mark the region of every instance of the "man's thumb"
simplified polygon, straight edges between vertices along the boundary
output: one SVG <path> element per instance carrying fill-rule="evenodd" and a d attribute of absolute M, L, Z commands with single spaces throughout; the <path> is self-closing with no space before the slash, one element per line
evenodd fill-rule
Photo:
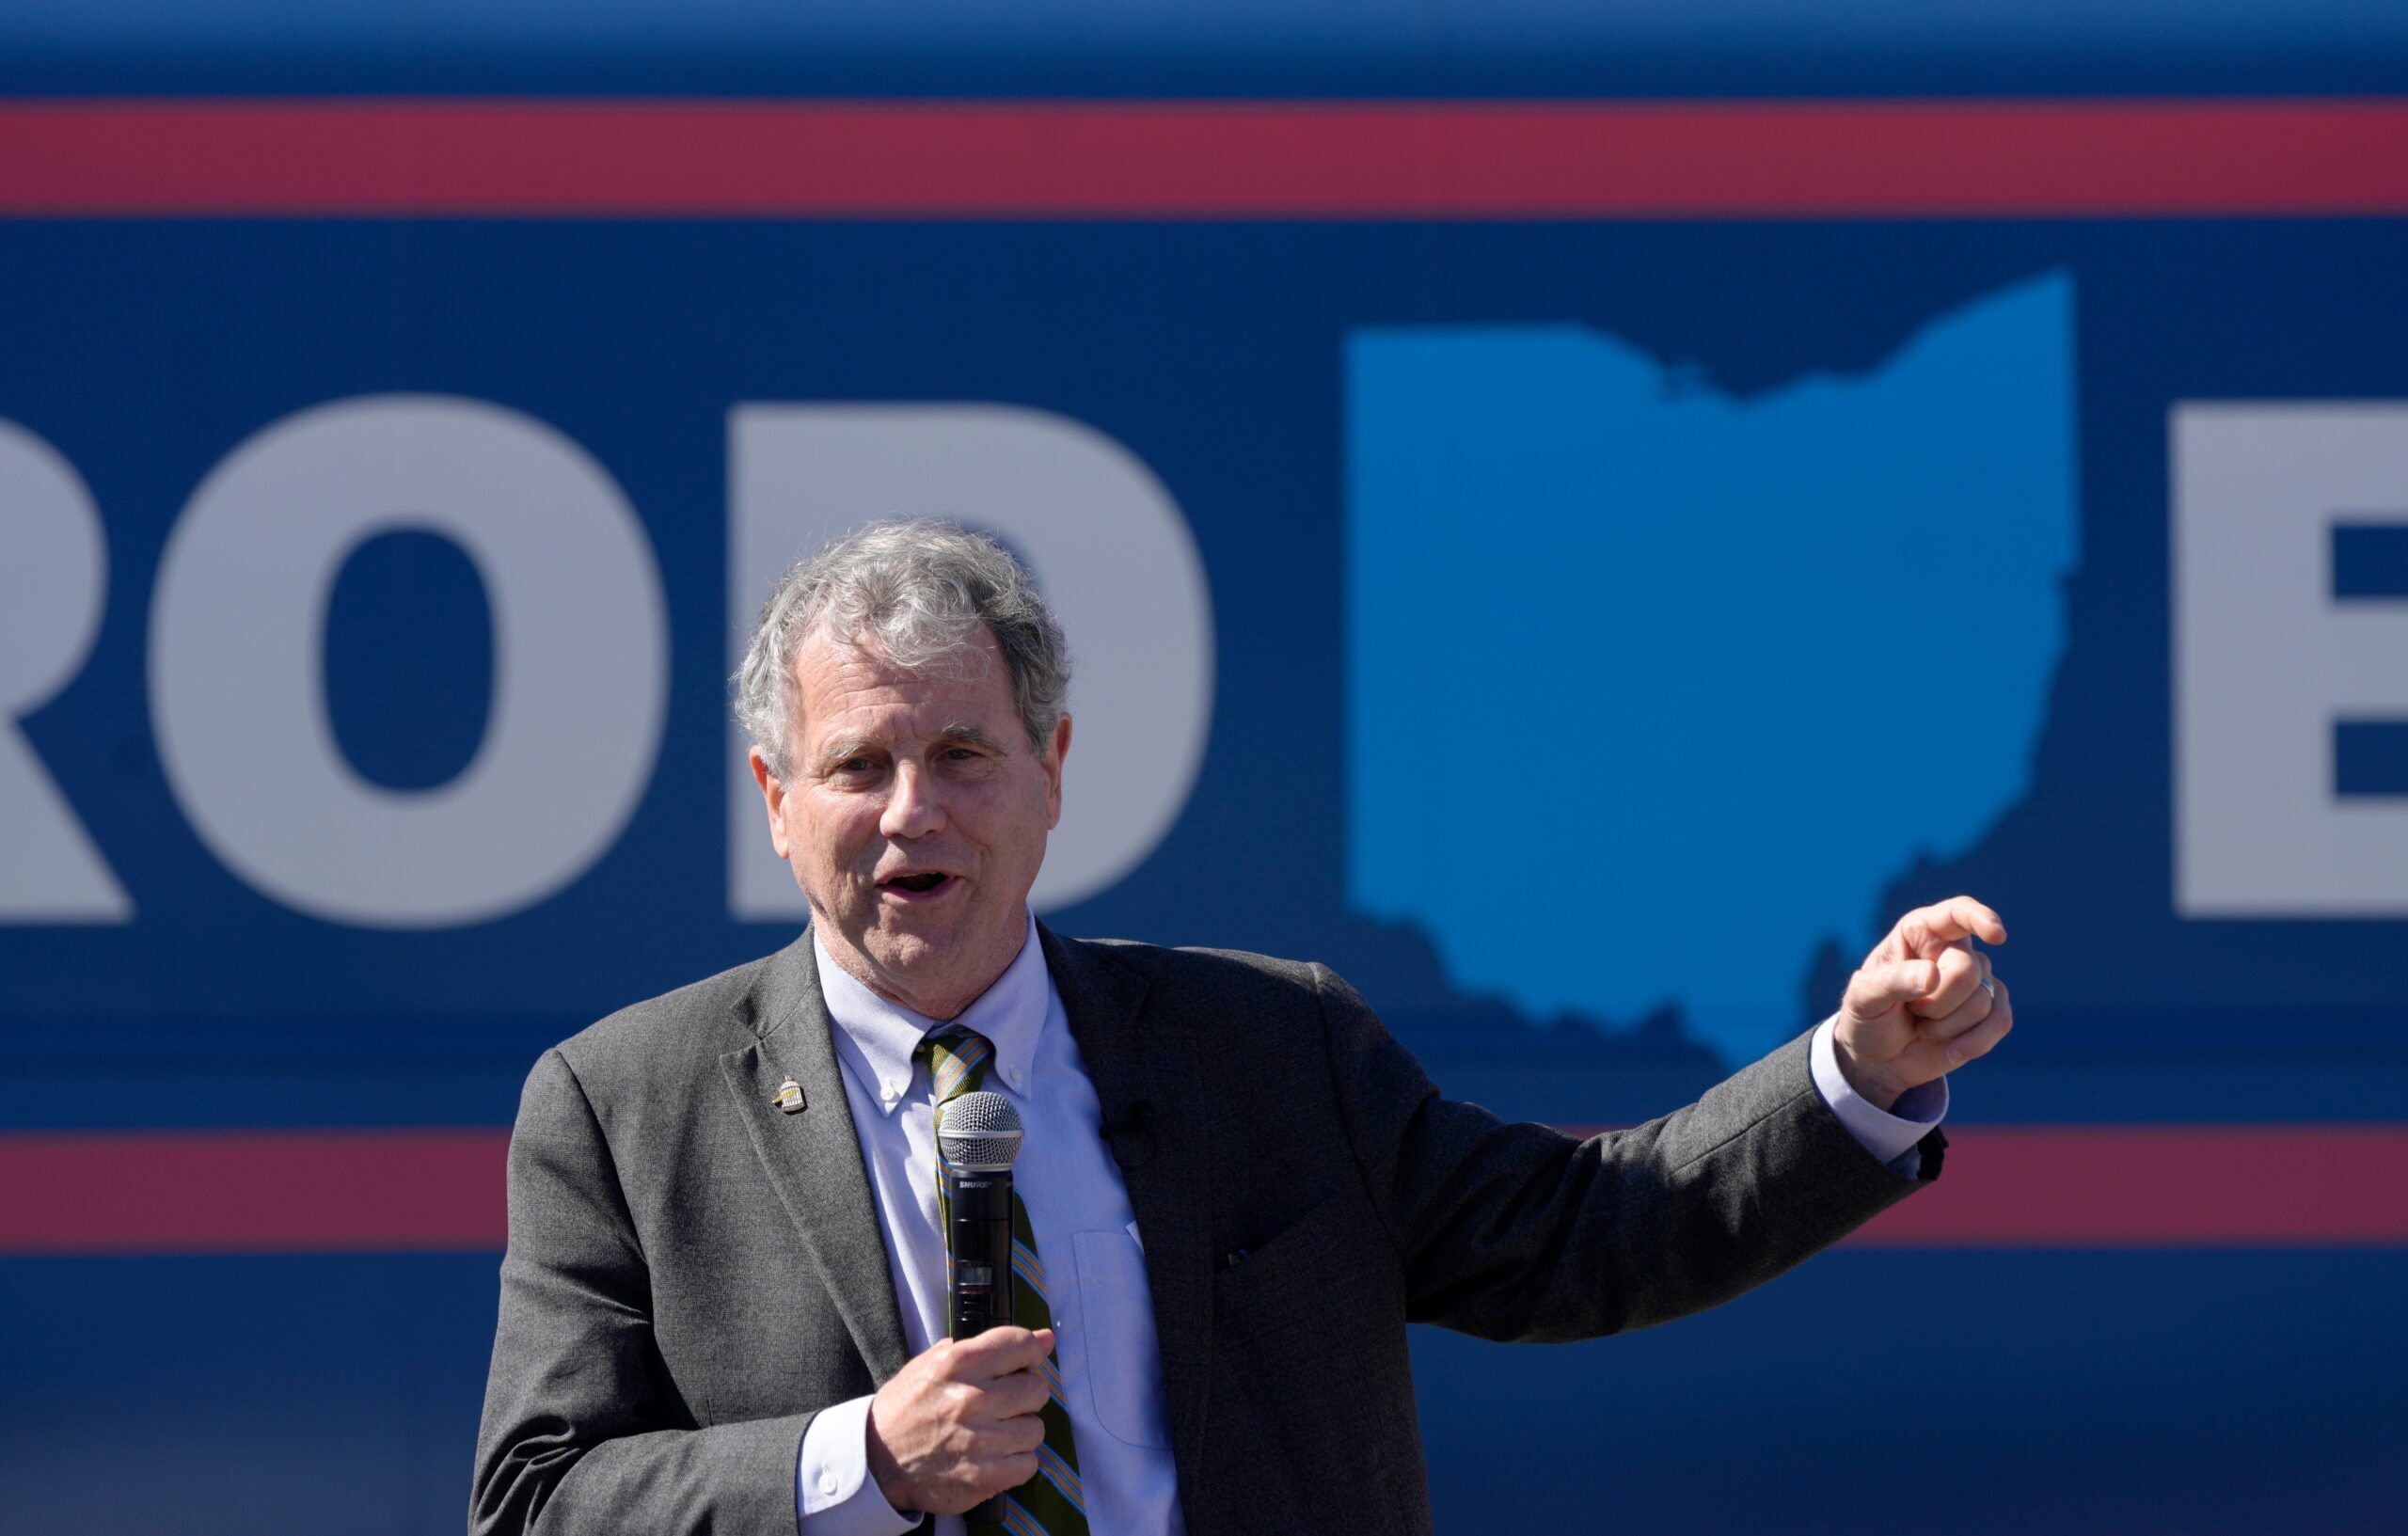
<path fill-rule="evenodd" d="M 1861 1018 L 1876 1015 L 1931 992 L 1939 984 L 1938 966 L 1932 961 L 1921 959 L 1909 959 L 1867 966 L 1858 973 L 1846 1002 Z"/>

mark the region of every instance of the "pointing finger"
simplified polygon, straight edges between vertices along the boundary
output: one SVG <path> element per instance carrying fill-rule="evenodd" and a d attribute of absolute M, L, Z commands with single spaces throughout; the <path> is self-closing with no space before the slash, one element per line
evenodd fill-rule
<path fill-rule="evenodd" d="M 1936 947 L 1976 936 L 1991 943 L 2004 943 L 2007 936 L 2002 921 L 1992 910 L 1971 896 L 1960 895 L 1909 912 L 1898 924 L 1897 933 L 1907 952 L 1928 955 Z"/>

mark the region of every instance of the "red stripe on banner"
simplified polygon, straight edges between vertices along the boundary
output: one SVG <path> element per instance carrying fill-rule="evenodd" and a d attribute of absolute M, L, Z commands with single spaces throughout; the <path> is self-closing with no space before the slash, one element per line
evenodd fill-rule
<path fill-rule="evenodd" d="M 0 1254 L 239 1253 L 499 1249 L 506 1234 L 503 1175 L 507 1132 L 486 1130 L 0 1134 Z M 1877 1219 L 1850 1242 L 1883 1247 L 2391 1246 L 2408 1243 L 2408 1126 L 1972 1127 L 1953 1132 L 1944 1179 Z"/>
<path fill-rule="evenodd" d="M 1942 1180 L 1870 1222 L 1848 1241 L 1851 1245 L 1881 1247 L 1988 1247 L 2385 1246 L 2408 1244 L 2408 1125 L 2312 1125 L 1951 1127 Z M 1584 1136 L 1601 1127 L 1566 1127 Z"/>
<path fill-rule="evenodd" d="M 506 1233 L 504 1168 L 509 1133 L 496 1129 L 0 1134 L 0 1253 L 341 1252 L 499 1248 Z"/>
<path fill-rule="evenodd" d="M 0 214 L 60 215 L 569 214 L 1218 218 L 2354 214 L 2408 213 L 2408 99 L 2177 100 L 1658 103 L 806 103 L 519 100 L 18 101 L 0 103 Z"/>
<path fill-rule="evenodd" d="M 1852 1241 L 1874 1246 L 2377 1245 L 2408 1243 L 2408 1128 L 2360 1126 L 2200 1128 L 1978 1128 L 1952 1133 L 1942 1179 L 1929 1190 L 1876 1218 Z"/>

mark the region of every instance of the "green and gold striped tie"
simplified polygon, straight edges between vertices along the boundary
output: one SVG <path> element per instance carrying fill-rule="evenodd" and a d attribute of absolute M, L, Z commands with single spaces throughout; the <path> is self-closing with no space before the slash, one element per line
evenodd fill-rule
<path fill-rule="evenodd" d="M 1058 1362 L 1051 1353 L 1036 1366 L 1051 1391 L 1039 1413 L 1046 1439 L 1038 1449 L 1038 1475 L 977 1512 L 1000 1508 L 1001 1520 L 970 1520 L 972 1536 L 1087 1536 L 1085 1497 Z M 946 1103 L 981 1087 L 993 1057 L 991 1043 L 974 1031 L 955 1027 L 927 1037 L 920 1049 L 929 1062 L 935 1128 L 941 1133 Z M 1044 1291 L 1044 1274 L 1024 1203 L 1015 1190 L 1012 1202 L 1015 1323 L 1032 1330 L 1052 1326 L 1052 1314 Z M 941 1157 L 937 1168 L 940 1227 L 950 1234 L 948 1175 Z"/>

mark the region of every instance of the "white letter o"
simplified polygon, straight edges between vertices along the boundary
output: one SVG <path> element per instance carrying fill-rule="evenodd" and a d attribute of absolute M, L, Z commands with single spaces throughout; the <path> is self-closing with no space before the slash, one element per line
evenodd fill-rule
<path fill-rule="evenodd" d="M 583 873 L 614 842 L 649 780 L 661 737 L 667 681 L 666 611 L 654 554 L 629 502 L 610 476 L 577 444 L 542 421 L 488 403 L 440 396 L 376 396 L 328 404 L 277 421 L 231 451 L 195 492 L 162 556 L 150 635 L 151 705 L 163 768 L 190 822 L 219 860 L 261 892 L 309 915 L 367 926 L 421 928 L 489 921 L 546 898 Z M 483 578 L 494 627 L 495 672 L 488 727 L 470 764 L 448 784 L 399 792 L 365 781 L 342 755 L 328 717 L 323 675 L 327 602 L 345 560 L 366 539 L 394 530 L 430 530 L 459 544 Z"/>

